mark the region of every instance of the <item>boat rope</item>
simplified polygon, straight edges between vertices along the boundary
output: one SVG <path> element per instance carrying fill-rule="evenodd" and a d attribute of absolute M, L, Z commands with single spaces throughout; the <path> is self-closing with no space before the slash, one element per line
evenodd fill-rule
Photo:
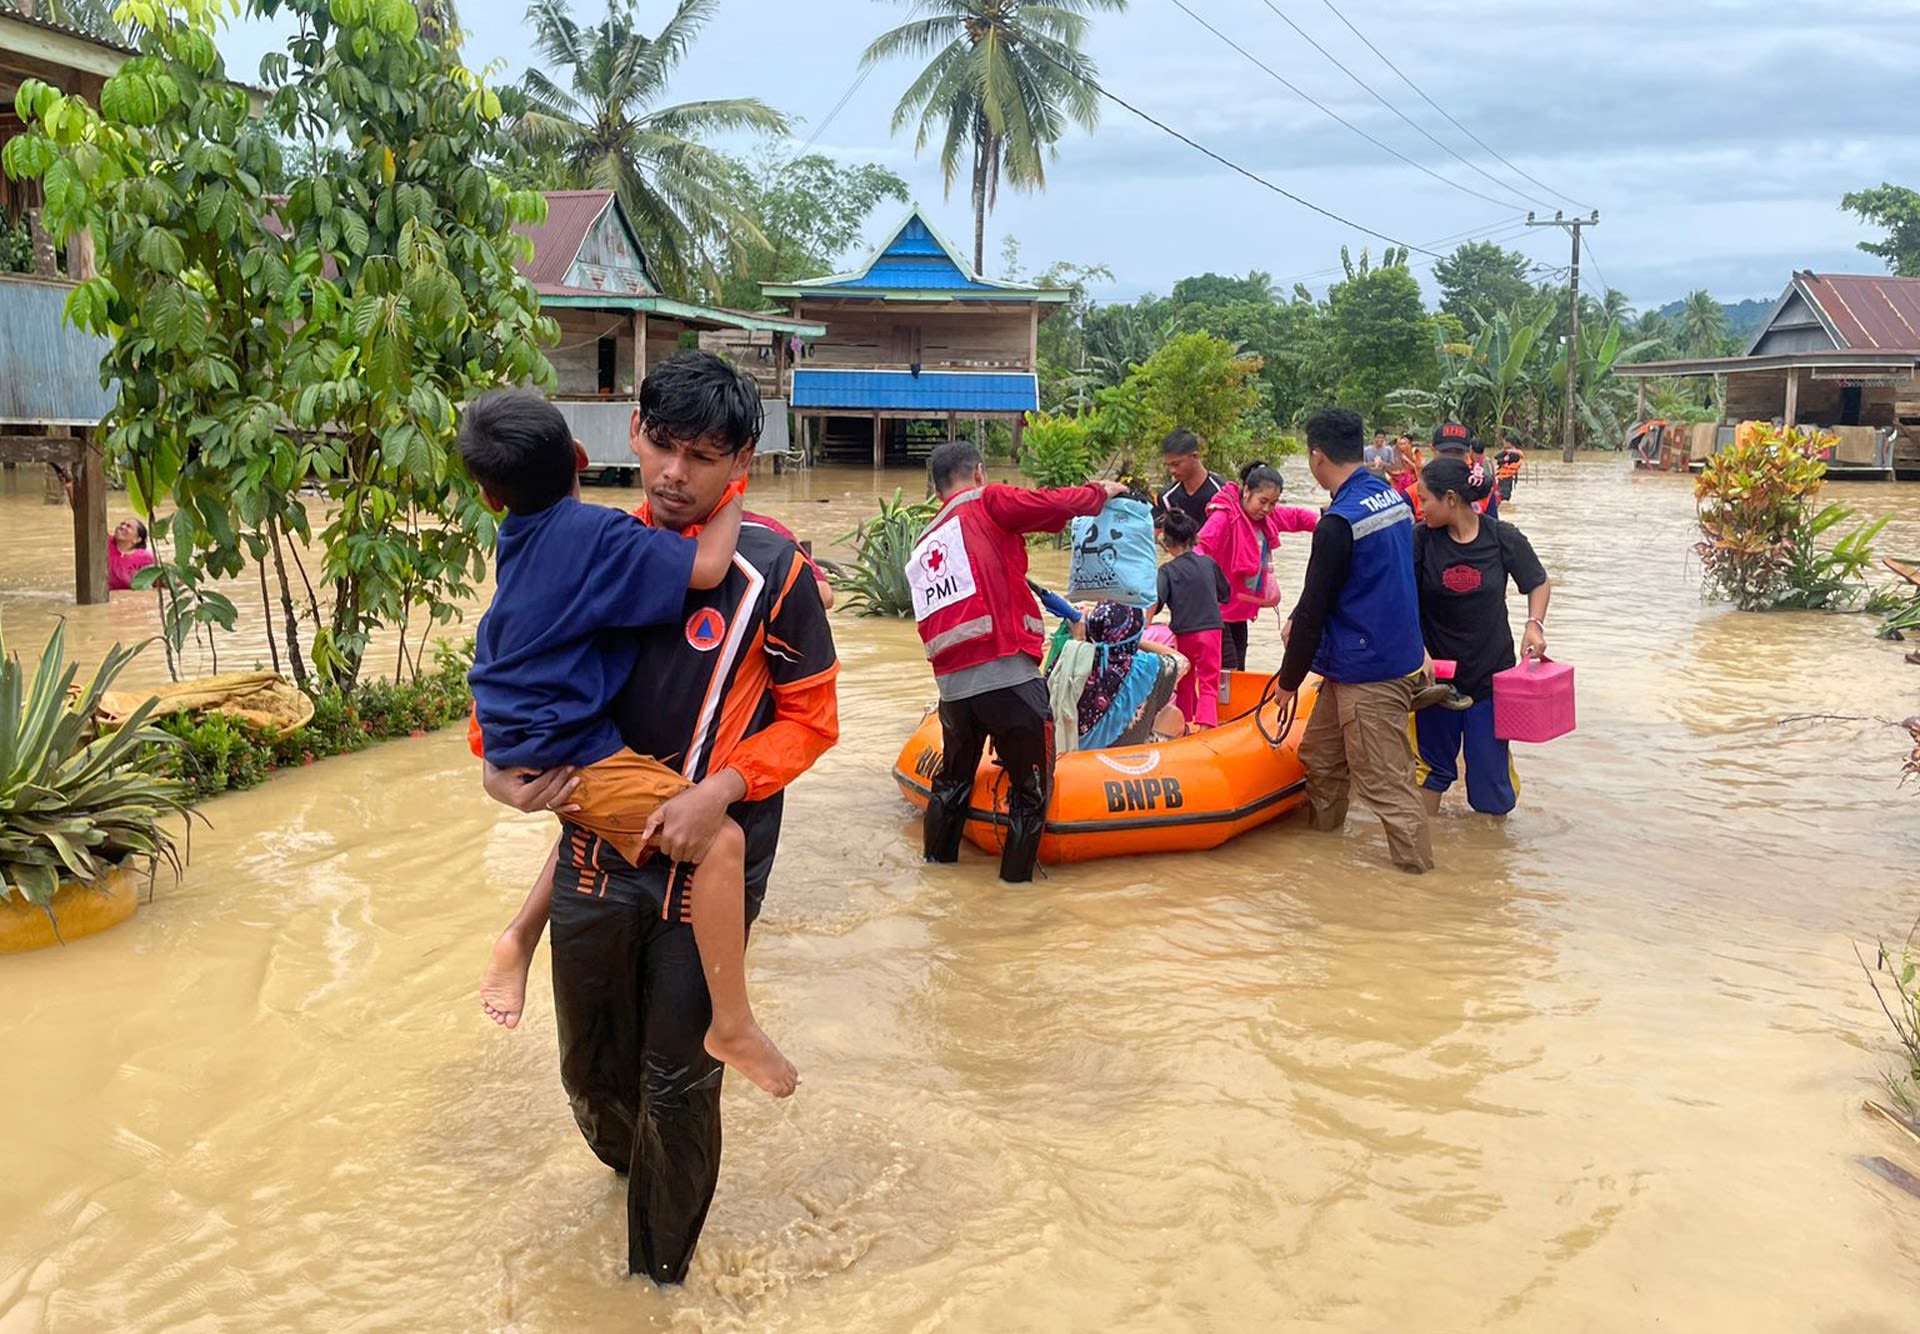
<path fill-rule="evenodd" d="M 1274 703 L 1279 693 L 1279 673 L 1277 672 L 1267 680 L 1260 701 L 1255 710 L 1255 724 L 1271 748 L 1278 749 L 1285 741 L 1295 724 L 1298 708 L 1297 692 L 1289 697 L 1285 705 L 1277 708 L 1273 728 L 1269 729 L 1265 712 L 1268 706 Z"/>

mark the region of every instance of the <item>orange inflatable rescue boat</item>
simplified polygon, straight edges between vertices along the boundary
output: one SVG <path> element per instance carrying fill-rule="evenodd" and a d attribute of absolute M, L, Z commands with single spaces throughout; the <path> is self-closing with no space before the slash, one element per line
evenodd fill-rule
<path fill-rule="evenodd" d="M 1271 702 L 1260 703 L 1269 678 L 1258 673 L 1232 672 L 1229 699 L 1221 704 L 1218 727 L 1159 744 L 1073 752 L 1059 756 L 1038 859 L 1049 865 L 1131 854 L 1206 850 L 1286 814 L 1304 800 L 1305 772 L 1296 752 L 1314 701 L 1315 685 L 1301 689 L 1296 720 L 1275 747 L 1267 738 L 1280 730 L 1279 709 Z M 942 732 L 937 712 L 929 712 L 905 745 L 893 770 L 896 781 L 909 802 L 924 813 L 942 754 Z M 988 751 L 976 775 L 965 834 L 976 847 L 998 854 L 1007 821 L 1004 776 Z"/>

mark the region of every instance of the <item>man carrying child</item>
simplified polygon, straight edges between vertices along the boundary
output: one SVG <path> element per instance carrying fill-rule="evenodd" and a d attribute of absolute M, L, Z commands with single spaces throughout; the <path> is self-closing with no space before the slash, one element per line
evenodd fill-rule
<path fill-rule="evenodd" d="M 510 930 L 527 952 L 549 914 L 561 1075 L 582 1132 L 601 1161 L 628 1175 L 629 1268 L 666 1284 L 683 1280 L 712 1196 L 720 1164 L 720 1064 L 709 1027 L 724 991 L 745 999 L 738 947 L 765 894 L 779 835 L 782 790 L 837 740 L 834 650 L 816 584 L 794 543 L 747 519 L 715 585 L 690 573 L 658 580 L 668 591 L 640 592 L 631 571 L 603 569 L 582 546 L 569 553 L 584 575 L 568 600 L 546 591 L 533 610 L 556 628 L 613 615 L 593 641 L 625 673 L 608 682 L 604 667 L 568 677 L 576 693 L 541 711 L 499 722 L 536 732 L 587 707 L 611 725 L 619 764 L 654 775 L 649 759 L 672 779 L 639 795 L 656 806 L 635 831 L 630 813 L 593 796 L 601 738 L 555 769 L 543 747 L 534 766 L 487 763 L 488 794 L 517 809 L 561 811 L 568 819 L 551 871 L 550 910 L 540 912 L 541 886 Z M 663 362 L 644 381 L 630 433 L 648 496 L 638 519 L 614 517 L 663 543 L 731 524 L 760 430 L 760 407 L 753 383 L 711 354 L 686 353 Z M 722 1051 L 774 1092 L 792 1084 L 763 1053 Z M 645 548 L 597 517 L 606 530 L 598 550 L 630 560 Z M 614 585 L 633 593 L 633 611 L 594 612 Z M 477 667 L 478 720 L 491 747 L 494 718 Z M 742 870 L 726 875 L 730 825 L 739 829 Z M 730 920 L 712 922 L 715 899 L 730 907 Z M 505 576 L 490 617 L 500 615 L 509 582 Z M 684 571 L 685 555 L 660 558 Z M 537 653 L 516 658 L 532 672 Z"/>

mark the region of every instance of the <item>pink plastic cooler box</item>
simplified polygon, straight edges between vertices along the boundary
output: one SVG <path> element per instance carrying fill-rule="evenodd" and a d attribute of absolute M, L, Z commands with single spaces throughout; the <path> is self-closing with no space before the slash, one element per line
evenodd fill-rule
<path fill-rule="evenodd" d="M 1549 741 L 1576 730 L 1574 668 L 1569 664 L 1541 659 L 1526 661 L 1493 677 L 1494 721 L 1496 737 L 1503 740 L 1536 743 Z"/>

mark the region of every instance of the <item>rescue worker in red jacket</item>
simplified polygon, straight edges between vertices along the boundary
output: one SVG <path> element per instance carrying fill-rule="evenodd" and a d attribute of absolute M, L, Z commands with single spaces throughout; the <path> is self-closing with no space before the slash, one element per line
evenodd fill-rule
<path fill-rule="evenodd" d="M 1009 829 L 1001 860 L 1001 880 L 1014 883 L 1030 881 L 1044 825 L 1053 761 L 1052 714 L 1041 670 L 1044 622 L 1026 580 L 1028 564 L 1024 533 L 1060 531 L 1074 516 L 1090 516 L 1128 489 L 1116 481 L 1036 491 L 986 483 L 981 453 L 970 443 L 955 440 L 937 447 L 929 461 L 932 484 L 943 506 L 917 542 L 906 564 L 916 620 L 937 680 L 943 736 L 943 761 L 934 778 L 924 828 L 925 860 L 946 864 L 957 860 L 979 761 L 989 738 L 1008 779 Z"/>

